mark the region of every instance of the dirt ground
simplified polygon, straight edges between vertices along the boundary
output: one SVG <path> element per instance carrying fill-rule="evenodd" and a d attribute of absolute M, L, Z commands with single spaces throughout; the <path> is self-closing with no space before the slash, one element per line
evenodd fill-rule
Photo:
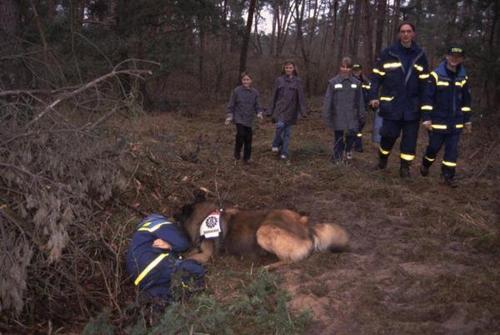
<path fill-rule="evenodd" d="M 292 310 L 309 309 L 314 317 L 307 334 L 500 334 L 500 241 L 498 228 L 500 200 L 500 147 L 493 133 L 485 124 L 476 126 L 473 135 L 463 135 L 458 169 L 459 187 L 452 189 L 442 184 L 439 175 L 439 157 L 428 178 L 420 177 L 418 170 L 427 138 L 421 130 L 417 158 L 412 167 L 412 178 L 406 181 L 399 178 L 398 141 L 385 171 L 375 171 L 377 148 L 372 144 L 370 123 L 364 133 L 364 152 L 355 154 L 348 166 L 336 166 L 329 162 L 331 135 L 324 125 L 320 112 L 314 110 L 293 129 L 289 162 L 280 161 L 270 150 L 274 127 L 270 120 L 257 124 L 254 133 L 252 164 L 246 165 L 232 161 L 235 127 L 223 125 L 224 114 L 222 105 L 219 110 L 157 114 L 127 121 L 119 126 L 128 129 L 130 145 L 135 153 L 149 161 L 151 168 L 138 171 L 134 180 L 138 192 L 130 195 L 132 205 L 142 209 L 168 212 L 190 200 L 193 189 L 202 185 L 217 194 L 220 199 L 229 200 L 244 208 L 289 208 L 306 212 L 313 222 L 334 222 L 344 227 L 350 233 L 350 248 L 347 252 L 315 254 L 301 263 L 280 267 L 277 271 L 282 279 L 282 286 L 290 292 Z M 270 260 L 240 260 L 224 254 L 210 264 L 208 279 L 211 290 L 222 297 L 227 286 L 218 276 L 225 270 L 250 271 Z M 152 195 L 140 196 L 144 189 L 153 189 Z M 225 282 L 233 279 L 228 275 Z"/>

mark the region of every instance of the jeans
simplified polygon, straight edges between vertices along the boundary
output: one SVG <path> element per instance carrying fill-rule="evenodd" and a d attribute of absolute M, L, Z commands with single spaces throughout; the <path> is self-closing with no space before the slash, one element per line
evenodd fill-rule
<path fill-rule="evenodd" d="M 277 121 L 276 126 L 275 135 L 272 143 L 272 147 L 275 147 L 280 149 L 280 154 L 285 156 L 288 157 L 289 153 L 288 148 L 290 140 L 291 134 L 292 125 L 288 125 L 281 121 Z"/>
<path fill-rule="evenodd" d="M 379 116 L 379 110 L 377 109 L 374 113 L 373 127 L 372 134 L 372 142 L 376 143 L 380 143 L 381 139 L 380 130 L 382 127 L 383 121 L 382 117 Z"/>

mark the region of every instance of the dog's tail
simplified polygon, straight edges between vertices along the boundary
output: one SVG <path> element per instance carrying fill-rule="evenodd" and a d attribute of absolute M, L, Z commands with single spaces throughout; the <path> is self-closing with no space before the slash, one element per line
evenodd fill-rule
<path fill-rule="evenodd" d="M 313 233 L 314 247 L 316 251 L 323 251 L 327 250 L 334 251 L 341 251 L 346 250 L 349 242 L 349 237 L 346 231 L 338 225 L 329 223 L 318 223 L 320 224 L 315 224 L 312 228 Z"/>

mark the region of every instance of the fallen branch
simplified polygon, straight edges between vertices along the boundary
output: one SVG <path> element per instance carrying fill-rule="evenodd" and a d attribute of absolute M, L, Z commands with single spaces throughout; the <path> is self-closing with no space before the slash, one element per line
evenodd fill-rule
<path fill-rule="evenodd" d="M 151 75 L 153 71 L 147 70 L 114 70 L 107 74 L 95 79 L 92 81 L 71 92 L 65 94 L 57 99 L 51 103 L 41 112 L 30 121 L 26 124 L 25 129 L 31 126 L 39 120 L 56 106 L 62 102 L 83 92 L 95 86 L 99 83 L 113 77 L 120 75 L 128 75 L 142 79 L 144 75 Z"/>

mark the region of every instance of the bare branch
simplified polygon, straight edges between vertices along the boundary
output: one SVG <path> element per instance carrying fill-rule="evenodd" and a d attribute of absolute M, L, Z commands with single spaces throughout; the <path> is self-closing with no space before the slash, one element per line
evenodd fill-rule
<path fill-rule="evenodd" d="M 46 114 L 63 101 L 75 96 L 93 87 L 99 83 L 113 77 L 124 74 L 136 77 L 142 79 L 144 75 L 151 75 L 153 71 L 147 70 L 136 70 L 133 69 L 129 70 L 121 70 L 117 71 L 115 70 L 92 81 L 71 92 L 68 93 L 61 96 L 48 105 L 45 109 L 32 119 L 25 127 L 26 128 L 30 127 Z"/>

